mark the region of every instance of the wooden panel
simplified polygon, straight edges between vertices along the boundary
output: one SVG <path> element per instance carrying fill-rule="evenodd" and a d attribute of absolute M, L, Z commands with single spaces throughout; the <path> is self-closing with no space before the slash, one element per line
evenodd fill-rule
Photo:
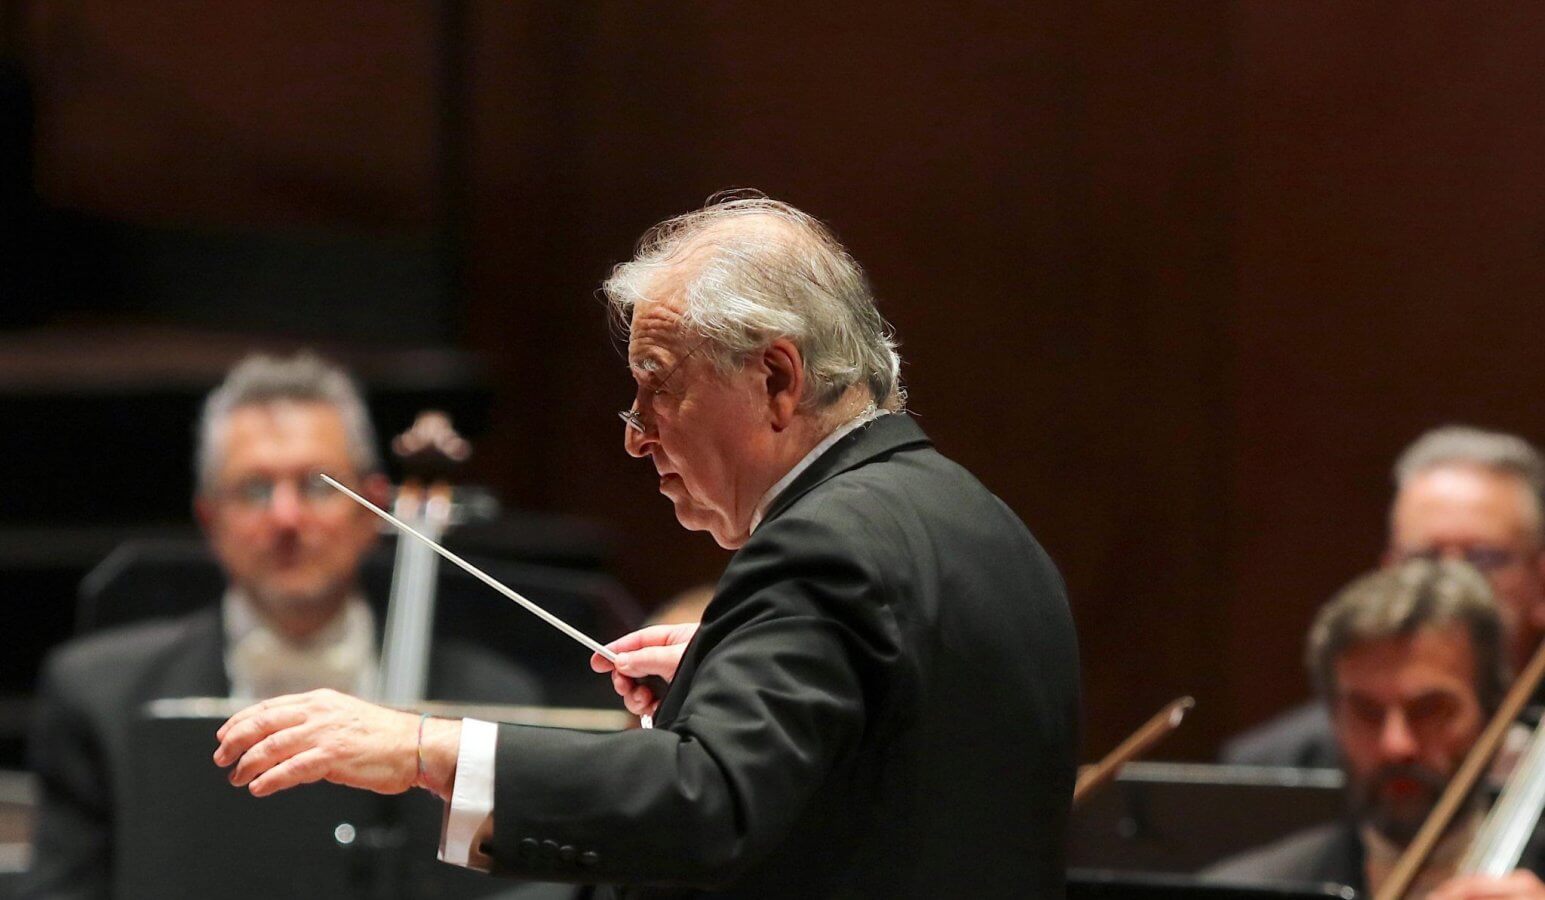
<path fill-rule="evenodd" d="M 893 6 L 834 14 L 827 5 L 722 4 L 667 12 L 619 6 L 510 16 L 479 85 L 531 119 L 500 125 L 532 171 L 503 173 L 511 187 L 485 196 L 479 215 L 517 236 L 496 253 L 494 228 L 478 258 L 481 339 L 491 351 L 508 346 L 505 373 L 524 395 L 507 406 L 508 433 L 559 436 L 526 444 L 512 487 L 532 502 L 610 518 L 630 536 L 624 575 L 655 598 L 716 571 L 725 558 L 705 536 L 680 533 L 645 464 L 622 457 L 614 409 L 629 391 L 617 355 L 602 342 L 604 313 L 589 298 L 597 281 L 650 222 L 696 205 L 714 189 L 753 184 L 827 217 L 867 266 L 903 341 L 913 408 L 943 449 L 967 464 L 1024 516 L 1065 568 L 1085 638 L 1091 747 L 1107 747 L 1175 694 L 1221 682 L 1208 641 L 1220 613 L 1223 440 L 1229 409 L 1223 394 L 1227 175 L 1223 119 L 1191 98 L 1224 89 L 1224 31 L 1216 16 L 1109 5 L 967 15 Z M 500 141 L 479 146 L 484 176 L 509 158 Z M 1203 730 L 1177 740 L 1177 749 L 1206 752 Z M 527 54 L 514 45 L 548 35 Z"/>
<path fill-rule="evenodd" d="M 222 0 L 218 3 L 154 0 L 129 5 L 100 0 L 64 4 L 29 3 L 24 6 L 26 49 L 39 91 L 39 186 L 45 198 L 64 206 L 132 220 L 253 225 L 425 225 L 432 214 L 434 4 L 353 0 L 313 4 L 276 4 L 255 0 Z"/>
<path fill-rule="evenodd" d="M 1301 637 L 1316 607 L 1341 585 L 1378 561 L 1390 488 L 1389 468 L 1402 446 L 1426 428 L 1457 421 L 1517 431 L 1535 440 L 1545 439 L 1545 418 L 1537 399 L 1545 389 L 1545 370 L 1535 362 L 1545 317 L 1545 236 L 1539 213 L 1545 206 L 1545 77 L 1535 50 L 1545 38 L 1545 8 L 1528 4 L 1316 5 L 1312 15 L 1277 4 L 1251 3 L 1237 8 L 1239 210 L 1234 236 L 1237 273 L 1234 383 L 1237 397 L 1236 584 L 1230 615 L 1228 659 L 1235 710 L 1256 719 L 1308 692 L 1300 663 Z"/>
<path fill-rule="evenodd" d="M 706 537 L 680 532 L 646 465 L 623 455 L 615 415 L 630 389 L 594 287 L 646 226 L 725 187 L 756 185 L 828 218 L 867 267 L 901 336 L 915 412 L 943 449 L 970 467 L 1028 521 L 1066 571 L 1085 649 L 1089 756 L 1104 750 L 1172 695 L 1194 691 L 1202 705 L 1165 753 L 1203 757 L 1216 739 L 1303 696 L 1300 635 L 1317 603 L 1377 558 L 1392 455 L 1423 427 L 1457 419 L 1545 436 L 1537 401 L 1545 382 L 1533 350 L 1543 329 L 1545 98 L 1545 6 L 1515 3 L 1435 4 L 1055 2 L 1008 8 L 866 3 L 569 4 L 483 0 L 470 4 L 471 236 L 465 342 L 486 357 L 498 391 L 495 438 L 482 444 L 480 470 L 520 503 L 605 518 L 626 535 L 622 575 L 647 598 L 714 574 L 726 558 Z M 106 2 L 28 5 L 43 109 L 39 162 L 48 199 L 131 219 L 424 229 L 434 216 L 432 10 L 425 4 L 336 3 L 290 12 L 241 0 L 199 5 L 156 0 L 127 13 Z"/>

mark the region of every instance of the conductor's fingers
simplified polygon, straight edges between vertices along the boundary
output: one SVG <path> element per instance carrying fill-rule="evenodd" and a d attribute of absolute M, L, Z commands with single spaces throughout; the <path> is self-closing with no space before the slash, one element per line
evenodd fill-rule
<path fill-rule="evenodd" d="M 275 766 L 312 747 L 309 730 L 301 724 L 276 731 L 263 738 L 244 753 L 229 776 L 230 784 L 237 786 L 245 785 Z"/>
<path fill-rule="evenodd" d="M 623 699 L 625 707 L 635 715 L 653 714 L 660 698 L 655 696 L 651 690 L 633 679 L 614 671 L 611 675 L 615 692 Z"/>
<path fill-rule="evenodd" d="M 217 740 L 224 740 L 226 734 L 233 727 L 267 710 L 284 706 L 294 705 L 304 702 L 308 699 L 309 694 L 290 694 L 266 699 L 244 708 L 233 715 L 216 731 Z"/>
<path fill-rule="evenodd" d="M 325 777 L 330 767 L 330 760 L 325 751 L 318 747 L 312 747 L 290 757 L 262 774 L 248 785 L 249 792 L 256 797 L 263 797 L 288 788 L 321 780 Z"/>
<path fill-rule="evenodd" d="M 634 716 L 652 715 L 658 705 L 659 699 L 646 687 L 635 685 L 629 692 L 623 695 L 624 705 Z"/>
<path fill-rule="evenodd" d="M 644 647 L 618 655 L 617 669 L 623 674 L 635 678 L 653 675 L 660 676 L 668 681 L 673 679 L 685 650 L 685 643 L 676 645 Z"/>
<path fill-rule="evenodd" d="M 221 742 L 214 754 L 214 760 L 217 765 L 226 766 L 240 759 L 254 745 L 275 732 L 298 725 L 306 719 L 305 710 L 298 705 L 288 705 L 258 711 L 225 729 Z"/>
<path fill-rule="evenodd" d="M 626 635 L 608 644 L 607 648 L 613 652 L 622 653 L 648 646 L 656 646 L 677 643 L 686 643 L 697 629 L 696 624 L 679 625 L 671 624 L 664 624 L 645 627 Z"/>

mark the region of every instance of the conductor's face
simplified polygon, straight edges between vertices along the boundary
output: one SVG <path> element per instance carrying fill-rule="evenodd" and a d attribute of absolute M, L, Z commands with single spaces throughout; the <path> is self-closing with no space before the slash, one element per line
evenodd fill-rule
<path fill-rule="evenodd" d="M 634 456 L 651 458 L 660 477 L 659 490 L 673 502 L 678 521 L 689 530 L 707 530 L 722 547 L 733 549 L 745 542 L 756 505 L 776 476 L 769 477 L 771 452 L 764 392 L 759 390 L 755 365 L 723 374 L 716 370 L 701 339 L 682 327 L 680 297 L 669 292 L 667 279 L 662 299 L 638 303 L 632 318 L 628 353 L 630 368 L 637 385 L 625 438 L 626 450 Z"/>
<path fill-rule="evenodd" d="M 196 511 L 215 553 L 231 581 L 284 630 L 300 637 L 331 619 L 355 583 L 360 561 L 376 536 L 369 513 L 314 477 L 322 471 L 358 485 L 342 418 L 333 407 L 319 403 L 284 402 L 239 407 L 230 414 L 216 443 L 218 472 L 196 501 Z M 379 495 L 381 487 L 372 480 L 362 486 L 369 493 Z"/>
<path fill-rule="evenodd" d="M 1481 732 L 1484 719 L 1475 688 L 1476 662 L 1468 632 L 1460 625 L 1422 628 L 1413 634 L 1353 644 L 1335 662 L 1337 693 L 1333 714 L 1358 816 L 1400 845 L 1409 842 L 1431 810 L 1443 788 Z"/>

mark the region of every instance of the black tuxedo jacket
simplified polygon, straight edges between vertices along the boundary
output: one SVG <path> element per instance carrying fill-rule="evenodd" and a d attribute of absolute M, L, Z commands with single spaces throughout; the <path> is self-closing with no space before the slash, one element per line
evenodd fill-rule
<path fill-rule="evenodd" d="M 1350 887 L 1361 893 L 1365 891 L 1364 852 L 1361 839 L 1352 825 L 1343 821 L 1305 829 L 1267 845 L 1249 850 L 1213 865 L 1200 874 L 1208 880 L 1245 885 L 1312 885 L 1337 884 Z"/>
<path fill-rule="evenodd" d="M 1274 886 L 1338 884 L 1353 888 L 1360 895 L 1367 893 L 1365 881 L 1365 848 L 1355 826 L 1349 822 L 1335 822 L 1302 830 L 1265 846 L 1252 849 L 1213 865 L 1200 874 L 1208 880 L 1241 885 L 1270 885 Z M 1521 856 L 1519 865 L 1538 874 L 1545 872 L 1545 828 L 1537 828 Z"/>
<path fill-rule="evenodd" d="M 1014 514 L 965 470 L 940 455 L 908 416 L 884 416 L 838 441 L 778 496 L 754 534 L 732 559 L 650 731 L 595 735 L 506 725 L 499 732 L 493 838 L 485 847 L 503 870 L 530 878 L 628 884 L 624 896 L 849 897 L 1053 897 L 1063 895 L 1064 835 L 1075 768 L 1078 680 L 1075 637 L 1062 582 L 1049 558 Z"/>
<path fill-rule="evenodd" d="M 147 701 L 166 698 L 229 695 L 230 685 L 224 666 L 224 633 L 218 604 L 178 619 L 128 626 L 77 639 L 58 648 L 44 661 L 28 754 L 41 788 L 32 867 L 23 880 L 20 896 L 43 898 L 107 898 L 111 888 L 113 816 L 117 789 L 134 777 L 126 762 L 126 743 L 130 723 Z M 495 703 L 538 703 L 541 694 L 534 680 L 511 664 L 477 647 L 438 643 L 431 658 L 430 695 L 440 699 Z"/>

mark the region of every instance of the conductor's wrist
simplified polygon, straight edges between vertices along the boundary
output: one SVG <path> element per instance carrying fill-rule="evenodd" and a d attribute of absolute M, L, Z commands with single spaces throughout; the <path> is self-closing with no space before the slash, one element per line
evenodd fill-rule
<path fill-rule="evenodd" d="M 422 720 L 417 749 L 418 774 L 414 785 L 430 791 L 443 799 L 449 798 L 454 784 L 461 736 L 462 724 L 460 720 L 429 717 Z"/>

